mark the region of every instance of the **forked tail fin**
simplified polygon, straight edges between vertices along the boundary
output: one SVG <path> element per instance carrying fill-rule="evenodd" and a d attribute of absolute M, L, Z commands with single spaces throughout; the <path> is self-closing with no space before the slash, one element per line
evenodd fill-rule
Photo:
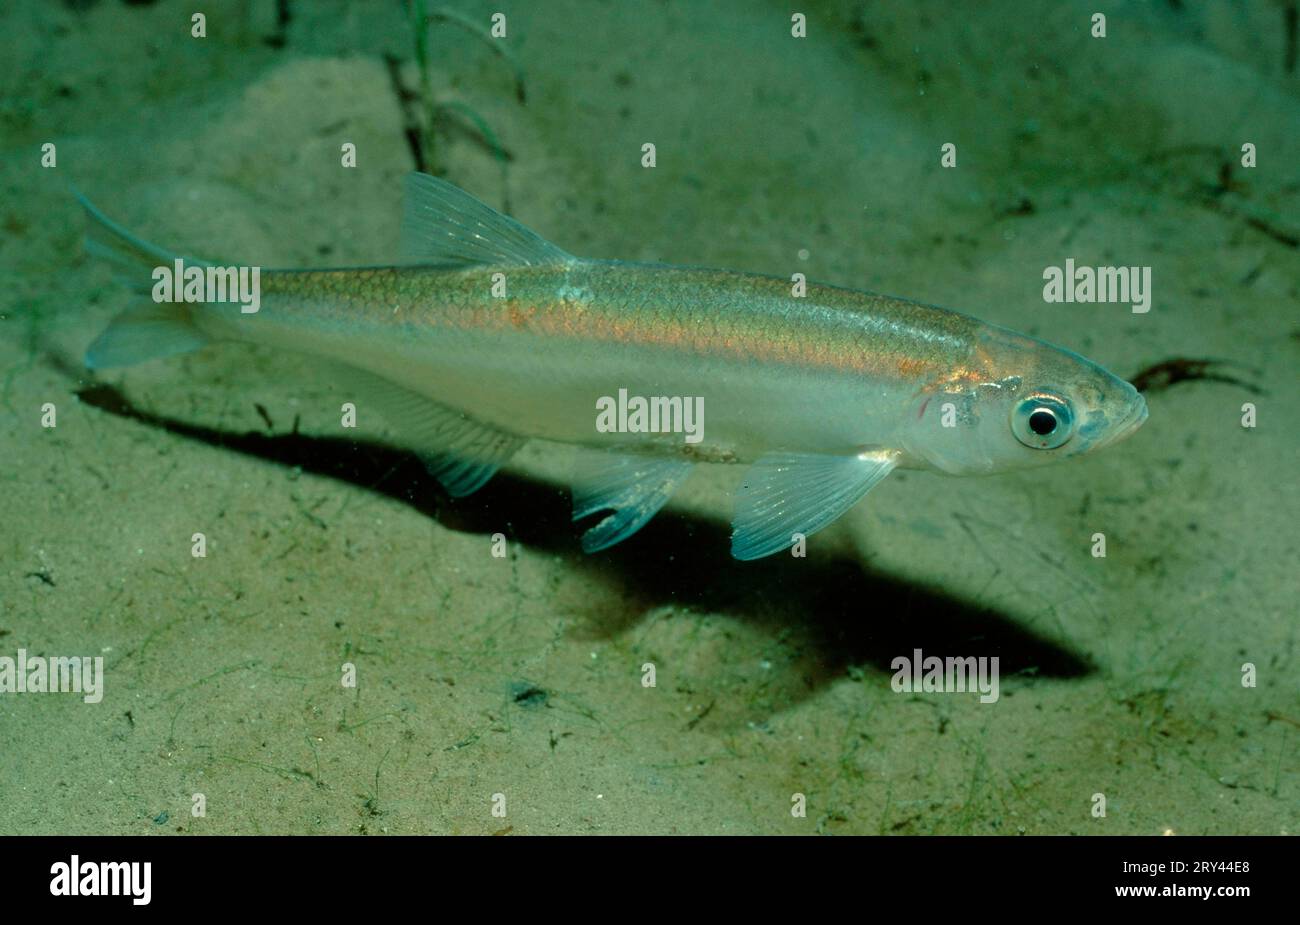
<path fill-rule="evenodd" d="M 193 306 L 182 302 L 152 302 L 130 309 L 118 316 L 87 350 L 84 361 L 89 369 L 119 367 L 196 350 L 205 345 L 209 340 L 193 323 Z M 111 264 L 117 278 L 139 295 L 151 295 L 154 268 L 162 266 L 170 269 L 178 259 L 189 265 L 208 265 L 204 262 L 182 257 L 137 237 L 106 216 L 75 188 L 74 194 L 87 214 L 86 252 Z"/>

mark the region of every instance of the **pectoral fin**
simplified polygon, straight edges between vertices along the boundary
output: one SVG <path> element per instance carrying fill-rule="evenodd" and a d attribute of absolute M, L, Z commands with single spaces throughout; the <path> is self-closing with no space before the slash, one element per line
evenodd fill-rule
<path fill-rule="evenodd" d="M 882 450 L 841 457 L 816 454 L 782 453 L 765 455 L 752 465 L 736 495 L 731 555 L 740 560 L 757 559 L 789 548 L 794 542 L 794 534 L 810 535 L 833 522 L 858 501 L 896 466 L 898 454 L 893 451 Z"/>
<path fill-rule="evenodd" d="M 609 547 L 632 535 L 654 516 L 690 472 L 692 464 L 685 460 L 610 453 L 588 452 L 581 457 L 573 488 L 573 520 L 578 520 L 608 508 L 611 513 L 582 535 L 582 547 L 588 554 Z"/>

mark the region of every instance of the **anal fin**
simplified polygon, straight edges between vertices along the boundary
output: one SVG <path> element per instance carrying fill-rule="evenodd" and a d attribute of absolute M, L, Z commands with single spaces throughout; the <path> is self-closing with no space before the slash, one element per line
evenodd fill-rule
<path fill-rule="evenodd" d="M 423 453 L 419 454 L 428 472 L 440 482 L 451 497 L 458 498 L 467 496 L 477 491 L 491 479 L 499 469 L 501 463 L 493 461 L 480 461 L 464 458 L 451 452 L 437 454 Z"/>
<path fill-rule="evenodd" d="M 370 372 L 353 367 L 346 367 L 348 384 L 356 388 L 359 402 L 373 405 L 397 432 L 399 443 L 415 450 L 431 474 L 438 479 L 452 497 L 463 497 L 480 489 L 525 442 L 522 438 L 478 421 L 459 411 Z"/>
<path fill-rule="evenodd" d="M 736 495 L 731 555 L 740 560 L 757 559 L 789 548 L 794 542 L 794 534 L 810 535 L 833 522 L 857 502 L 897 465 L 898 453 L 887 450 L 876 450 L 849 456 L 795 453 L 776 453 L 763 456 L 750 467 Z"/>

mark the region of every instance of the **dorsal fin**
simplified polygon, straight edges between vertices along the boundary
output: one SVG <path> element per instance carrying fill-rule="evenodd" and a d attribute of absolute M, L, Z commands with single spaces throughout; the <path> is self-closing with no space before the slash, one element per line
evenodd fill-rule
<path fill-rule="evenodd" d="M 562 264 L 574 261 L 573 257 L 514 220 L 500 213 L 446 181 L 421 173 L 412 173 L 406 178 L 402 232 L 402 254 L 406 258 L 437 265 L 467 266 L 471 265 L 506 266 Z"/>

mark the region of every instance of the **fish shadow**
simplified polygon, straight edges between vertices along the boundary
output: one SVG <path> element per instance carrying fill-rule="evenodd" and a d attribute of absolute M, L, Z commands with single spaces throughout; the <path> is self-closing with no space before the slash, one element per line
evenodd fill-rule
<path fill-rule="evenodd" d="M 499 532 L 520 543 L 562 555 L 580 575 L 618 589 L 627 605 L 584 615 L 586 632 L 595 638 L 611 639 L 633 628 L 652 610 L 671 606 L 673 612 L 717 614 L 744 621 L 780 640 L 789 666 L 781 700 L 795 700 L 843 676 L 868 668 L 892 674 L 892 660 L 920 648 L 927 656 L 999 656 L 1001 677 L 1076 679 L 1097 670 L 1092 660 L 1024 627 L 1011 615 L 933 588 L 871 570 L 854 557 L 823 551 L 804 558 L 777 556 L 747 563 L 730 558 L 730 526 L 683 511 L 663 511 L 628 541 L 590 557 L 580 552 L 580 528 L 571 523 L 569 493 L 541 480 L 503 472 L 470 498 L 451 499 L 414 454 L 378 443 L 292 433 L 233 432 L 190 423 L 140 409 L 114 386 L 97 382 L 75 392 L 82 403 L 177 435 L 340 481 L 399 500 L 451 530 L 488 535 Z"/>

